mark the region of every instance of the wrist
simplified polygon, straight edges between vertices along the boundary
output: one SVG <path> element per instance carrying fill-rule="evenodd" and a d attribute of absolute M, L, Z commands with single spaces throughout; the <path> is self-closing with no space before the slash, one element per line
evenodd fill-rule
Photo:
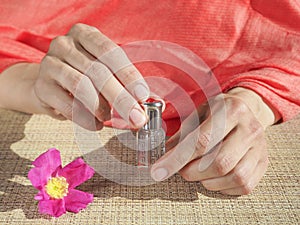
<path fill-rule="evenodd" d="M 257 119 L 262 125 L 265 128 L 272 125 L 277 122 L 280 118 L 280 116 L 277 110 L 275 109 L 263 99 L 260 95 L 253 91 L 249 89 L 240 87 L 236 87 L 227 92 L 228 94 L 241 99 L 250 109 L 253 113 L 254 115 Z"/>

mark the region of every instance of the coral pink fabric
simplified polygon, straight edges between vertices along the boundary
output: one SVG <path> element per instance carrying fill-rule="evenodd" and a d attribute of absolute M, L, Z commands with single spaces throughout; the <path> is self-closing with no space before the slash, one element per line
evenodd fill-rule
<path fill-rule="evenodd" d="M 1 0 L 0 15 L 0 71 L 15 63 L 22 62 L 39 62 L 45 54 L 52 39 L 57 36 L 66 34 L 73 25 L 79 22 L 95 26 L 115 42 L 121 45 L 134 41 L 145 40 L 161 40 L 176 43 L 191 50 L 203 59 L 212 70 L 218 81 L 223 91 L 239 86 L 251 89 L 258 93 L 281 114 L 283 121 L 289 120 L 300 112 L 300 6 L 299 0 L 212 0 L 191 1 L 175 0 L 156 1 L 138 0 L 114 0 L 110 1 L 88 0 L 51 1 L 21 0 Z M 189 78 L 185 79 L 182 71 L 157 63 L 138 66 L 144 76 L 149 76 L 154 73 L 179 83 L 197 105 L 203 101 L 195 84 Z M 176 111 L 169 106 L 163 117 L 177 130 L 178 122 Z"/>

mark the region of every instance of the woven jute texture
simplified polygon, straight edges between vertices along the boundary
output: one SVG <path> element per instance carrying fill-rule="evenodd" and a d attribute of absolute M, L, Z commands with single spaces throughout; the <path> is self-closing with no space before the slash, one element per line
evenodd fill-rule
<path fill-rule="evenodd" d="M 30 225 L 39 224 L 109 224 L 135 225 L 140 224 L 163 224 L 167 225 L 194 224 L 300 224 L 300 194 L 299 190 L 300 148 L 300 116 L 287 123 L 274 126 L 266 131 L 270 160 L 268 171 L 256 189 L 250 195 L 237 197 L 225 196 L 219 193 L 207 191 L 198 182 L 186 182 L 178 174 L 166 181 L 145 186 L 136 186 L 117 183 L 106 178 L 99 174 L 95 174 L 93 178 L 77 188 L 94 194 L 94 201 L 78 214 L 68 213 L 56 219 L 45 215 L 40 215 L 34 197 L 37 192 L 31 185 L 27 177 L 32 161 L 40 154 L 53 146 L 60 150 L 63 163 L 65 165 L 77 157 L 94 158 L 84 154 L 79 147 L 74 136 L 74 127 L 70 121 L 58 121 L 45 116 L 36 115 L 32 116 L 16 112 L 0 110 L 0 224 L 26 224 Z M 116 130 L 109 128 L 104 128 L 100 133 L 106 147 L 111 149 L 111 154 L 116 160 L 127 161 L 134 160 L 134 154 L 116 138 Z M 124 171 L 113 170 L 109 167 L 112 175 L 120 176 Z M 102 164 L 108 163 L 102 158 Z"/>

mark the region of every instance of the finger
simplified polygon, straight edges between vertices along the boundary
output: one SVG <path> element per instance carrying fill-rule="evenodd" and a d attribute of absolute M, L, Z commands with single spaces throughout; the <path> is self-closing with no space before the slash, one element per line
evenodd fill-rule
<path fill-rule="evenodd" d="M 107 67 L 103 64 L 97 61 L 95 61 L 90 69 L 88 70 L 87 75 L 93 83 L 96 88 L 101 94 L 104 98 L 100 97 L 98 105 L 97 118 L 103 119 L 101 121 L 107 120 L 110 115 L 110 107 L 107 102 L 110 102 L 112 106 L 121 116 L 124 120 L 130 123 L 133 128 L 138 128 L 144 125 L 146 121 L 146 117 L 144 111 L 134 98 L 127 91 L 122 85 L 113 75 Z M 78 90 L 86 90 L 87 86 L 81 81 L 79 85 Z"/>
<path fill-rule="evenodd" d="M 150 93 L 149 88 L 147 84 L 140 73 L 136 68 L 130 61 L 125 53 L 121 48 L 108 38 L 104 35 L 97 29 L 84 24 L 78 24 L 73 26 L 70 32 L 70 35 L 83 46 L 84 49 L 91 54 L 101 62 L 105 64 L 117 77 L 130 94 L 137 100 L 140 101 L 144 100 L 148 98 Z"/>
<path fill-rule="evenodd" d="M 92 131 L 101 130 L 103 127 L 103 123 L 95 118 L 94 115 L 89 112 L 81 102 L 76 99 L 74 99 L 73 104 L 73 115 L 72 120 L 80 126 L 84 128 Z"/>
<path fill-rule="evenodd" d="M 182 169 L 181 175 L 192 181 L 208 179 L 222 177 L 229 173 L 233 169 L 234 169 L 239 162 L 244 156 L 253 144 L 253 140 L 255 139 L 255 142 L 263 145 L 263 136 L 259 136 L 258 133 L 250 133 L 245 131 L 242 126 L 238 125 L 227 135 L 223 143 L 220 143 L 218 152 L 214 151 L 216 153 L 206 155 L 197 161 L 191 163 Z"/>
<path fill-rule="evenodd" d="M 203 156 L 190 162 L 184 167 L 179 171 L 179 173 L 185 180 L 190 181 L 199 181 L 199 174 L 201 174 L 199 171 L 199 166 L 200 164 L 206 168 L 209 167 L 216 157 L 220 150 L 220 145 L 216 145 L 208 154 L 206 154 Z"/>
<path fill-rule="evenodd" d="M 66 36 L 58 36 L 52 40 L 47 55 L 60 59 L 62 62 L 66 63 L 83 74 L 85 74 L 87 71 L 91 66 L 93 62 L 97 60 L 96 58 L 89 53 L 78 43 L 74 42 L 74 38 L 68 35 L 64 35 Z"/>
<path fill-rule="evenodd" d="M 111 103 L 113 108 L 117 111 L 124 120 L 129 123 L 132 128 L 136 128 L 136 129 L 141 127 L 145 124 L 147 120 L 145 112 L 141 107 L 139 103 L 134 99 L 120 83 L 115 83 L 113 79 L 111 79 L 107 82 L 106 86 L 103 89 L 103 96 Z"/>
<path fill-rule="evenodd" d="M 49 58 L 53 60 L 58 57 L 64 63 L 79 71 L 83 75 L 85 75 L 91 79 L 96 87 L 99 91 L 101 93 L 103 87 L 106 84 L 107 80 L 113 77 L 113 75 L 109 69 L 105 65 L 98 61 L 84 49 L 80 46 L 75 46 L 74 40 L 69 36 L 59 36 L 52 41 L 48 55 L 53 56 Z M 57 64 L 59 61 L 57 59 Z"/>
<path fill-rule="evenodd" d="M 88 110 L 100 121 L 104 121 L 102 109 L 99 102 L 98 94 L 90 79 L 68 65 L 60 61 L 56 58 L 50 56 L 46 56 L 43 60 L 42 64 L 43 63 L 48 65 L 42 68 L 50 68 L 52 70 L 42 71 L 43 74 L 49 74 L 52 79 L 56 81 L 59 85 L 70 92 L 74 96 L 83 103 Z"/>
<path fill-rule="evenodd" d="M 194 130 L 199 126 L 201 122 L 203 122 L 205 118 L 204 118 L 206 114 L 207 114 L 209 109 L 207 104 L 203 104 L 199 106 L 197 110 L 196 110 L 190 115 L 185 119 L 181 125 L 180 129 L 172 136 L 167 140 L 166 145 L 166 149 L 167 151 L 173 148 L 190 133 Z"/>
<path fill-rule="evenodd" d="M 117 87 L 116 86 L 112 87 L 112 88 L 109 93 L 103 91 L 104 88 L 107 84 L 109 80 L 113 80 L 113 81 L 116 85 L 120 84 L 115 78 L 113 75 L 106 66 L 101 63 L 97 61 L 93 61 L 90 66 L 85 73 L 85 74 L 92 82 L 98 93 L 99 102 L 98 111 L 97 109 L 98 114 L 97 114 L 100 119 L 100 121 L 105 121 L 109 119 L 110 119 L 110 106 L 108 102 L 109 99 L 110 101 L 111 93 L 115 91 L 113 90 Z M 83 84 L 79 84 L 83 87 L 81 88 L 86 88 Z M 120 85 L 118 86 L 123 89 L 124 88 Z"/>
<path fill-rule="evenodd" d="M 86 71 L 85 75 L 90 78 L 94 86 L 101 94 L 99 97 L 99 106 L 97 112 L 97 118 L 101 121 L 107 121 L 110 117 L 110 107 L 108 101 L 112 103 L 113 106 L 122 117 L 128 122 L 132 122 L 132 125 L 138 127 L 142 126 L 145 122 L 146 118 L 142 109 L 137 103 L 136 101 L 126 90 L 114 76 L 111 72 L 105 65 L 98 61 L 90 62 L 89 67 L 86 69 L 81 67 L 86 67 L 83 65 L 89 63 L 83 63 L 82 65 L 74 63 L 76 61 L 67 58 L 70 64 L 81 71 Z M 86 84 L 81 80 L 78 85 L 77 90 L 84 89 L 88 88 Z M 129 111 L 134 108 L 138 110 L 130 116 Z M 88 59 L 82 55 L 82 62 Z M 78 96 L 79 99 L 86 99 L 82 97 Z M 121 105 L 120 102 L 125 102 Z M 64 78 L 60 78 L 61 80 Z"/>
<path fill-rule="evenodd" d="M 56 111 L 57 115 L 59 113 L 61 114 L 66 118 L 73 121 L 86 129 L 93 130 L 99 130 L 104 126 L 97 120 L 95 120 L 93 115 L 84 107 L 82 105 L 79 101 L 73 102 L 73 99 L 65 90 L 58 86 L 53 84 L 54 85 L 48 85 L 44 90 L 44 95 L 42 101 L 45 102 Z M 74 114 L 78 115 L 74 120 L 73 118 Z"/>
<path fill-rule="evenodd" d="M 224 190 L 221 190 L 221 193 L 229 195 L 246 195 L 251 193 L 258 184 L 261 179 L 265 173 L 267 169 L 268 164 L 268 160 L 266 157 L 264 160 L 260 161 L 259 162 L 256 168 L 256 169 L 250 178 L 250 179 L 246 184 L 239 187 L 232 188 Z"/>
<path fill-rule="evenodd" d="M 249 137 L 247 133 L 244 133 L 242 129 L 239 129 L 239 125 L 227 135 L 225 140 L 220 146 L 220 150 L 211 164 L 207 167 L 204 166 L 205 162 L 204 163 L 204 158 L 200 161 L 197 168 L 199 177 L 201 180 L 223 176 L 227 174 L 234 168 L 247 152 L 247 151 L 252 143 L 248 139 Z"/>
<path fill-rule="evenodd" d="M 40 113 L 45 114 L 50 116 L 55 119 L 63 121 L 64 120 L 69 119 L 67 118 L 59 112 L 53 108 L 41 101 L 43 100 L 39 99 L 41 104 L 40 103 L 40 108 L 39 112 L 42 112 Z"/>
<path fill-rule="evenodd" d="M 152 166 L 151 173 L 153 179 L 159 181 L 167 178 L 177 172 L 181 169 L 189 162 L 201 156 L 206 153 L 219 143 L 237 124 L 237 120 L 225 113 L 226 106 L 221 103 L 218 107 L 214 107 L 218 110 L 213 111 L 213 115 L 210 115 L 198 128 L 187 135 L 181 142 L 168 152 L 162 157 Z M 226 124 L 223 122 L 226 121 Z"/>
<path fill-rule="evenodd" d="M 106 66 L 99 62 L 95 62 L 92 68 L 88 72 L 95 85 L 100 92 L 107 101 L 110 102 L 112 107 L 119 113 L 122 118 L 126 121 L 134 128 L 139 128 L 143 126 L 146 122 L 146 116 L 144 111 L 138 103 L 134 98 L 111 73 Z"/>
<path fill-rule="evenodd" d="M 99 102 L 99 106 L 98 110 L 99 114 L 99 118 L 103 119 L 100 121 L 103 122 L 111 119 L 111 109 L 109 104 L 106 99 L 105 99 L 101 93 L 98 94 Z"/>
<path fill-rule="evenodd" d="M 260 149 L 257 150 L 251 149 L 245 155 L 231 172 L 224 176 L 219 177 L 210 179 L 202 180 L 201 182 L 204 187 L 209 190 L 216 191 L 224 190 L 239 187 L 246 185 L 250 180 L 258 165 L 259 160 L 261 154 L 259 153 Z"/>
<path fill-rule="evenodd" d="M 200 162 L 198 168 L 200 175 L 201 179 L 206 179 L 223 176 L 229 173 L 247 153 L 247 150 L 251 148 L 264 150 L 265 146 L 265 141 L 262 126 L 256 121 L 251 120 L 250 117 L 248 117 L 252 124 L 246 126 L 242 123 L 235 127 L 226 137 L 226 138 L 220 151 L 216 156 L 212 163 L 207 167 L 204 165 L 208 163 L 206 163 L 204 157 Z"/>
<path fill-rule="evenodd" d="M 115 51 L 114 48 L 120 49 L 118 46 L 102 34 L 95 28 L 82 24 L 80 24 L 73 27 L 70 32 L 71 36 L 82 45 L 85 50 L 94 56 L 99 59 L 100 57 L 105 55 L 102 60 L 105 65 L 96 61 L 92 65 L 88 71 L 87 74 L 95 84 L 95 85 L 108 102 L 110 102 L 123 119 L 130 123 L 133 128 L 139 128 L 145 124 L 146 118 L 144 111 L 138 103 L 137 100 L 141 100 L 147 98 L 149 95 L 149 89 L 142 77 L 132 65 L 128 67 L 130 62 L 123 51 Z M 116 75 L 121 74 L 117 80 L 110 72 L 116 72 Z M 143 88 L 143 82 L 146 86 L 146 91 Z M 114 68 L 121 69 L 119 73 Z M 112 50 L 113 54 L 108 55 Z M 146 92 L 147 94 L 146 95 L 141 92 Z M 119 80 L 124 83 L 120 84 Z"/>
<path fill-rule="evenodd" d="M 48 55 L 57 58 L 61 59 L 61 61 L 66 63 L 73 68 L 77 70 L 81 73 L 89 77 L 95 86 L 98 85 L 98 91 L 101 92 L 101 88 L 99 84 L 104 85 L 106 80 L 111 76 L 114 75 L 107 69 L 108 73 L 103 75 L 100 70 L 95 72 L 101 72 L 98 74 L 96 74 L 95 78 L 89 75 L 93 75 L 96 73 L 89 73 L 89 71 L 94 72 L 93 67 L 94 63 L 97 59 L 95 58 L 77 43 L 75 43 L 71 36 L 66 36 L 59 36 L 54 39 L 51 43 L 48 53 Z M 99 113 L 98 119 L 102 121 L 106 121 L 106 120 L 110 119 L 110 107 L 107 101 L 103 97 L 102 95 L 99 95 L 100 104 L 98 109 Z"/>
<path fill-rule="evenodd" d="M 128 122 L 131 122 L 133 126 L 140 127 L 145 123 L 146 120 L 143 109 L 138 105 L 136 101 L 127 91 L 113 75 L 109 69 L 103 64 L 95 60 L 92 65 L 87 72 L 87 76 L 93 81 L 93 83 L 97 89 L 106 100 L 111 103 L 112 107 L 120 114 L 122 118 Z M 139 115 L 130 115 L 130 110 L 133 110 L 135 107 Z M 104 106 L 108 106 L 107 102 Z"/>

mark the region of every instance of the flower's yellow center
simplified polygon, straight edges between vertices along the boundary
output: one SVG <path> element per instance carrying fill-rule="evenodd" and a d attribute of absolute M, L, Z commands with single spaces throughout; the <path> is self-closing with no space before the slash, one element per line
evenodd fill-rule
<path fill-rule="evenodd" d="M 55 199 L 60 199 L 64 197 L 68 194 L 68 188 L 69 184 L 67 182 L 65 177 L 54 177 L 50 179 L 45 187 L 46 189 L 47 194 L 51 197 Z"/>

